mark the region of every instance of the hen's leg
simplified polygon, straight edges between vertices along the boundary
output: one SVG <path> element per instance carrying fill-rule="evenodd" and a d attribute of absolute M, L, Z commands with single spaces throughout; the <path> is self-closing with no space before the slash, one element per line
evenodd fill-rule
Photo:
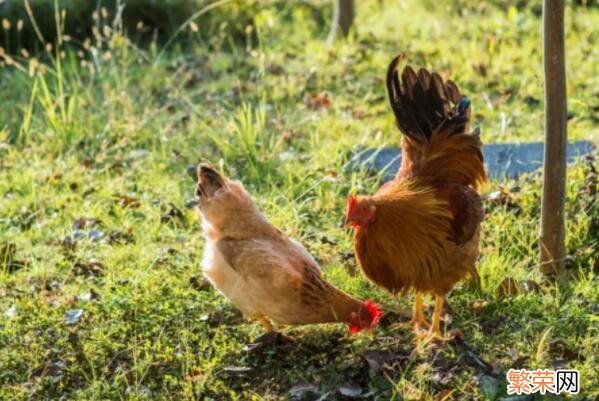
<path fill-rule="evenodd" d="M 262 326 L 265 332 L 268 333 L 273 331 L 273 328 L 271 322 L 265 317 L 263 316 L 258 319 Z"/>

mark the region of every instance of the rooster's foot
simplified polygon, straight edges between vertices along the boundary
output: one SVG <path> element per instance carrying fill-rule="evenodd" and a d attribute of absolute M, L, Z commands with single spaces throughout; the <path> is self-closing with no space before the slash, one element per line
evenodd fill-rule
<path fill-rule="evenodd" d="M 411 320 L 404 322 L 400 322 L 390 325 L 390 328 L 393 330 L 399 329 L 412 328 L 416 334 L 421 333 L 423 329 L 426 330 L 430 328 L 430 324 L 423 318 L 418 319 L 413 317 Z"/>
<path fill-rule="evenodd" d="M 258 319 L 262 326 L 264 331 L 267 333 L 273 332 L 274 330 L 272 325 L 270 321 L 265 317 L 261 317 Z"/>
<path fill-rule="evenodd" d="M 413 339 L 412 343 L 416 345 L 417 344 L 439 343 L 443 343 L 447 341 L 451 340 L 451 338 L 443 335 L 438 331 L 429 330 L 429 331 L 422 333 L 417 334 L 415 338 Z"/>

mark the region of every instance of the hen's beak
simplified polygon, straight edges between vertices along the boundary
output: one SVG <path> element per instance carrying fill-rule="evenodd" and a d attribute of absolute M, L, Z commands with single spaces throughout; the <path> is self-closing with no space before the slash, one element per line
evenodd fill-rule
<path fill-rule="evenodd" d="M 346 216 L 343 222 L 343 228 L 353 228 L 354 226 L 354 220 Z"/>

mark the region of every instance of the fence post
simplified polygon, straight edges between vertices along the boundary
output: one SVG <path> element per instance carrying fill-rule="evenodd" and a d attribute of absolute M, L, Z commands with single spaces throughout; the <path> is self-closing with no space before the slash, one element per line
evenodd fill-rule
<path fill-rule="evenodd" d="M 564 212 L 565 200 L 567 128 L 567 112 L 564 33 L 564 14 L 565 4 L 564 0 L 543 0 L 543 56 L 545 75 L 545 131 L 544 164 L 540 240 L 539 239 L 541 269 L 542 273 L 549 276 L 560 275 L 564 272 L 566 255 L 565 240 L 565 216 Z"/>

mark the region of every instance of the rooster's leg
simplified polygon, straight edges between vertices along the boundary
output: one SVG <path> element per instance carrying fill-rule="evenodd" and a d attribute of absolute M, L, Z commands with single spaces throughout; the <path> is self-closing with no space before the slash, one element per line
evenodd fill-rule
<path fill-rule="evenodd" d="M 422 294 L 416 291 L 414 299 L 414 306 L 413 315 L 412 319 L 408 322 L 416 331 L 420 327 L 428 328 L 430 325 L 426 321 L 424 317 L 424 306 L 422 300 Z"/>
<path fill-rule="evenodd" d="M 449 339 L 445 337 L 441 333 L 440 328 L 440 324 L 441 316 L 443 311 L 443 307 L 445 299 L 443 295 L 435 295 L 435 307 L 430 330 L 426 333 L 419 334 L 415 339 L 415 343 L 423 340 L 426 341 L 444 341 Z"/>
<path fill-rule="evenodd" d="M 260 322 L 263 328 L 266 333 L 269 333 L 273 331 L 273 328 L 271 322 L 265 317 L 263 316 L 258 319 Z"/>
<path fill-rule="evenodd" d="M 435 295 L 435 307 L 433 316 L 432 321 L 432 326 L 430 332 L 431 335 L 436 338 L 441 338 L 440 327 L 440 322 L 441 316 L 443 309 L 444 300 L 444 296 Z"/>
<path fill-rule="evenodd" d="M 393 324 L 391 327 L 392 329 L 399 328 L 404 328 L 408 326 L 412 327 L 417 334 L 419 332 L 418 328 L 428 328 L 430 327 L 429 323 L 425 320 L 424 315 L 424 306 L 422 300 L 422 293 L 416 292 L 415 295 L 414 300 L 413 315 L 410 321 Z"/>

